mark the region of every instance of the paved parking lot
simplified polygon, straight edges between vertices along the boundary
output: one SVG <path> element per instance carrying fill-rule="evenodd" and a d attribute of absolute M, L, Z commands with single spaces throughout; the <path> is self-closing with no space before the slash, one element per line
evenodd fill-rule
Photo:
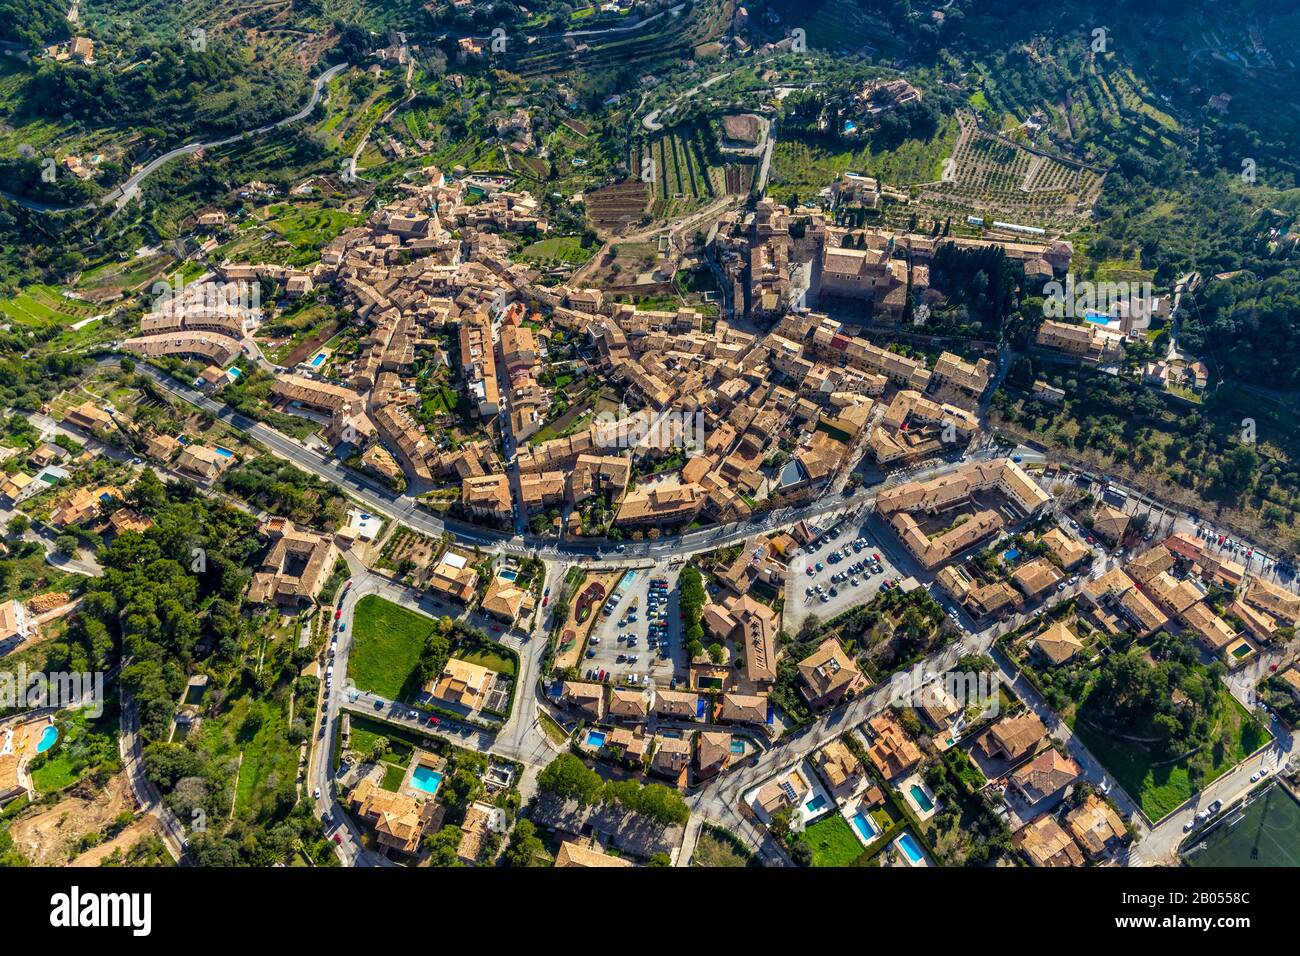
<path fill-rule="evenodd" d="M 875 596 L 885 581 L 904 577 L 883 547 L 881 535 L 869 525 L 867 519 L 854 511 L 823 524 L 823 536 L 790 558 L 783 627 L 792 633 L 796 632 L 810 613 L 822 620 L 827 620 L 854 606 L 867 603 Z M 880 555 L 881 574 L 869 567 L 857 572 L 849 572 L 850 567 L 862 561 L 875 566 L 874 554 Z M 854 541 L 864 536 L 867 540 L 858 552 L 853 550 Z M 843 572 L 850 576 L 837 582 L 832 579 Z M 859 581 L 857 587 L 851 583 L 854 577 Z M 809 588 L 815 589 L 810 596 L 807 592 Z M 815 590 L 818 585 L 823 589 L 820 593 Z M 834 561 L 832 555 L 841 555 Z"/>
<path fill-rule="evenodd" d="M 678 586 L 679 568 L 671 568 L 665 562 L 648 569 L 637 569 L 630 585 L 623 586 L 623 597 L 608 616 L 602 615 L 593 628 L 592 635 L 599 643 L 588 642 L 587 653 L 579 665 L 582 672 L 606 670 L 608 679 L 618 684 L 625 675 L 647 675 L 660 687 L 668 687 L 673 676 L 684 679 L 688 668 L 682 636 Z M 665 609 L 665 622 L 668 628 L 668 655 L 664 656 L 662 645 L 653 648 L 648 644 L 650 592 L 653 579 L 661 579 L 667 582 L 668 601 L 657 606 Z M 619 635 L 630 635 L 636 639 L 635 646 L 619 640 Z M 635 613 L 636 621 L 627 621 L 627 615 Z"/>

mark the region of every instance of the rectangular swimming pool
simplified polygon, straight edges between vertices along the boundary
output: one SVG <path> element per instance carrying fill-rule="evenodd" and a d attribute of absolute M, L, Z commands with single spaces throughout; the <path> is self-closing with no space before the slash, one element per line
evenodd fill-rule
<path fill-rule="evenodd" d="M 421 765 L 413 771 L 410 784 L 413 788 L 429 794 L 431 796 L 436 795 L 443 778 L 443 774 L 431 768 Z"/>
<path fill-rule="evenodd" d="M 903 834 L 896 842 L 899 847 L 906 856 L 910 862 L 915 863 L 920 862 L 923 858 L 923 854 L 920 848 L 912 834 L 909 832 Z"/>
<path fill-rule="evenodd" d="M 881 831 L 879 827 L 870 816 L 859 811 L 852 817 L 850 822 L 865 843 L 869 843 L 877 837 Z"/>
<path fill-rule="evenodd" d="M 599 748 L 603 747 L 607 736 L 604 732 L 596 730 L 590 730 L 587 735 L 586 741 L 588 745 L 595 748 Z"/>
<path fill-rule="evenodd" d="M 910 789 L 910 793 L 912 798 L 923 813 L 929 813 L 934 807 L 933 803 L 922 787 L 918 784 L 913 784 Z"/>
<path fill-rule="evenodd" d="M 827 801 L 825 795 L 819 794 L 812 799 L 808 801 L 805 805 L 806 810 L 812 813 L 818 812 L 827 806 Z"/>

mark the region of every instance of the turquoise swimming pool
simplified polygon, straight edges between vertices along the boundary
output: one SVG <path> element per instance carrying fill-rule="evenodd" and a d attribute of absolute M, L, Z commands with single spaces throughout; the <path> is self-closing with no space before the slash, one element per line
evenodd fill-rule
<path fill-rule="evenodd" d="M 603 747 L 606 739 L 606 735 L 603 731 L 591 730 L 587 733 L 586 741 L 588 745 L 595 748 L 599 748 Z"/>
<path fill-rule="evenodd" d="M 516 580 L 517 576 L 517 572 L 509 569 L 503 569 L 498 572 L 498 576 L 503 579 L 510 581 Z"/>
<path fill-rule="evenodd" d="M 912 834 L 908 832 L 899 837 L 896 843 L 911 863 L 919 863 L 923 858 L 923 853 L 921 849 Z"/>
<path fill-rule="evenodd" d="M 1004 560 L 1009 561 L 1014 561 L 1019 557 L 1019 553 L 1018 549 L 1012 548 L 1004 551 L 1003 556 Z"/>
<path fill-rule="evenodd" d="M 850 820 L 853 827 L 865 843 L 869 843 L 877 837 L 881 832 L 880 828 L 870 816 L 859 811 Z"/>
<path fill-rule="evenodd" d="M 36 746 L 36 753 L 43 753 L 52 748 L 59 738 L 59 733 L 57 728 L 52 725 L 48 725 L 44 730 L 41 737 Z"/>
<path fill-rule="evenodd" d="M 934 804 L 923 788 L 918 784 L 913 784 L 910 789 L 910 793 L 914 801 L 923 813 L 928 813 L 934 808 Z"/>
<path fill-rule="evenodd" d="M 818 794 L 812 799 L 808 801 L 805 805 L 806 810 L 811 813 L 816 813 L 823 809 L 827 806 L 827 800 L 824 795 Z"/>
<path fill-rule="evenodd" d="M 443 778 L 443 774 L 431 768 L 422 765 L 415 768 L 411 778 L 411 786 L 432 796 L 436 795 Z"/>
<path fill-rule="evenodd" d="M 745 745 L 743 741 L 732 739 L 730 746 L 730 753 L 737 755 L 745 753 Z"/>
<path fill-rule="evenodd" d="M 214 449 L 218 455 L 227 458 L 234 458 L 234 452 L 219 446 Z"/>
<path fill-rule="evenodd" d="M 326 357 L 325 352 L 320 352 L 311 361 L 310 365 L 314 368 L 318 368 L 324 361 Z"/>

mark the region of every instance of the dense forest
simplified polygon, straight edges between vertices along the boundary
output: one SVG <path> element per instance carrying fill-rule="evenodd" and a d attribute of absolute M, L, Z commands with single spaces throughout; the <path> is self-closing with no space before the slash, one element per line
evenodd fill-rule
<path fill-rule="evenodd" d="M 205 498 L 189 485 L 163 484 L 146 469 L 127 493 L 126 503 L 153 519 L 154 526 L 145 532 L 124 532 L 100 553 L 105 574 L 91 581 L 65 638 L 51 645 L 48 670 L 89 671 L 120 669 L 117 680 L 135 702 L 144 749 L 145 771 L 192 833 L 191 852 L 201 865 L 269 865 L 284 861 L 298 849 L 325 863 L 334 860 L 307 805 L 298 802 L 292 775 L 279 770 L 258 781 L 240 780 L 238 765 L 207 736 L 167 742 L 173 713 L 192 672 L 211 674 L 218 687 L 210 694 L 205 715 L 218 725 L 239 718 L 230 733 L 240 748 L 272 748 L 259 734 L 268 732 L 296 763 L 296 739 L 305 739 L 309 703 L 299 703 L 304 716 L 287 727 L 272 722 L 285 713 L 285 701 L 295 689 L 303 701 L 315 700 L 315 679 L 298 676 L 313 652 L 284 643 L 278 653 L 263 660 L 248 651 L 251 646 L 265 649 L 265 624 L 243 605 L 251 562 L 262 547 L 249 516 L 231 506 Z M 237 787 L 239 812 L 223 827 L 194 824 L 194 820 L 228 820 Z"/>
<path fill-rule="evenodd" d="M 0 41 L 19 43 L 29 47 L 35 47 L 65 39 L 69 36 L 69 25 L 66 18 L 66 4 L 60 0 L 0 0 Z"/>

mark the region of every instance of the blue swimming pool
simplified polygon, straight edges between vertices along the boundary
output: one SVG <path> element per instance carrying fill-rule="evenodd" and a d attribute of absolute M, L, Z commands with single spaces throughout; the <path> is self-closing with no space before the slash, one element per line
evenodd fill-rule
<path fill-rule="evenodd" d="M 55 726 L 49 725 L 44 730 L 41 737 L 36 746 L 36 753 L 43 753 L 52 748 L 59 738 L 59 732 Z"/>
<path fill-rule="evenodd" d="M 413 788 L 435 796 L 443 779 L 443 774 L 431 768 L 422 765 L 415 768 L 411 778 L 411 784 Z"/>
<path fill-rule="evenodd" d="M 730 752 L 733 754 L 743 754 L 745 751 L 745 745 L 743 741 L 733 739 L 730 744 Z"/>
<path fill-rule="evenodd" d="M 219 446 L 214 449 L 218 455 L 227 458 L 234 458 L 234 452 Z"/>
<path fill-rule="evenodd" d="M 915 863 L 920 862 L 923 858 L 923 854 L 915 839 L 911 833 L 904 833 L 896 842 L 899 847 L 906 856 L 910 862 Z"/>
<path fill-rule="evenodd" d="M 1019 557 L 1019 549 L 1011 548 L 1004 551 L 1003 556 L 1004 560 L 1013 561 Z"/>
<path fill-rule="evenodd" d="M 516 580 L 517 576 L 517 572 L 509 569 L 502 569 L 498 574 L 498 576 L 505 580 L 512 581 Z"/>
<path fill-rule="evenodd" d="M 595 748 L 599 748 L 603 747 L 606 739 L 606 735 L 603 731 L 591 730 L 587 733 L 586 741 L 588 745 Z"/>
<path fill-rule="evenodd" d="M 920 784 L 913 784 L 910 788 L 910 793 L 913 800 L 923 813 L 929 813 L 935 806 Z"/>
<path fill-rule="evenodd" d="M 1110 321 L 1109 315 L 1092 310 L 1087 310 L 1084 315 L 1085 321 L 1091 324 L 1102 325 L 1108 325 Z"/>
<path fill-rule="evenodd" d="M 859 811 L 852 817 L 850 822 L 865 843 L 869 843 L 877 837 L 881 831 L 878 825 L 867 815 Z"/>
<path fill-rule="evenodd" d="M 318 368 L 324 361 L 326 357 L 325 352 L 320 352 L 311 361 L 310 365 L 314 368 Z"/>
<path fill-rule="evenodd" d="M 812 799 L 808 801 L 805 805 L 806 810 L 811 813 L 816 813 L 823 809 L 827 806 L 827 800 L 824 795 L 818 794 Z"/>
<path fill-rule="evenodd" d="M 238 367 L 232 366 L 228 371 L 228 373 L 235 378 L 241 377 L 242 373 Z"/>

